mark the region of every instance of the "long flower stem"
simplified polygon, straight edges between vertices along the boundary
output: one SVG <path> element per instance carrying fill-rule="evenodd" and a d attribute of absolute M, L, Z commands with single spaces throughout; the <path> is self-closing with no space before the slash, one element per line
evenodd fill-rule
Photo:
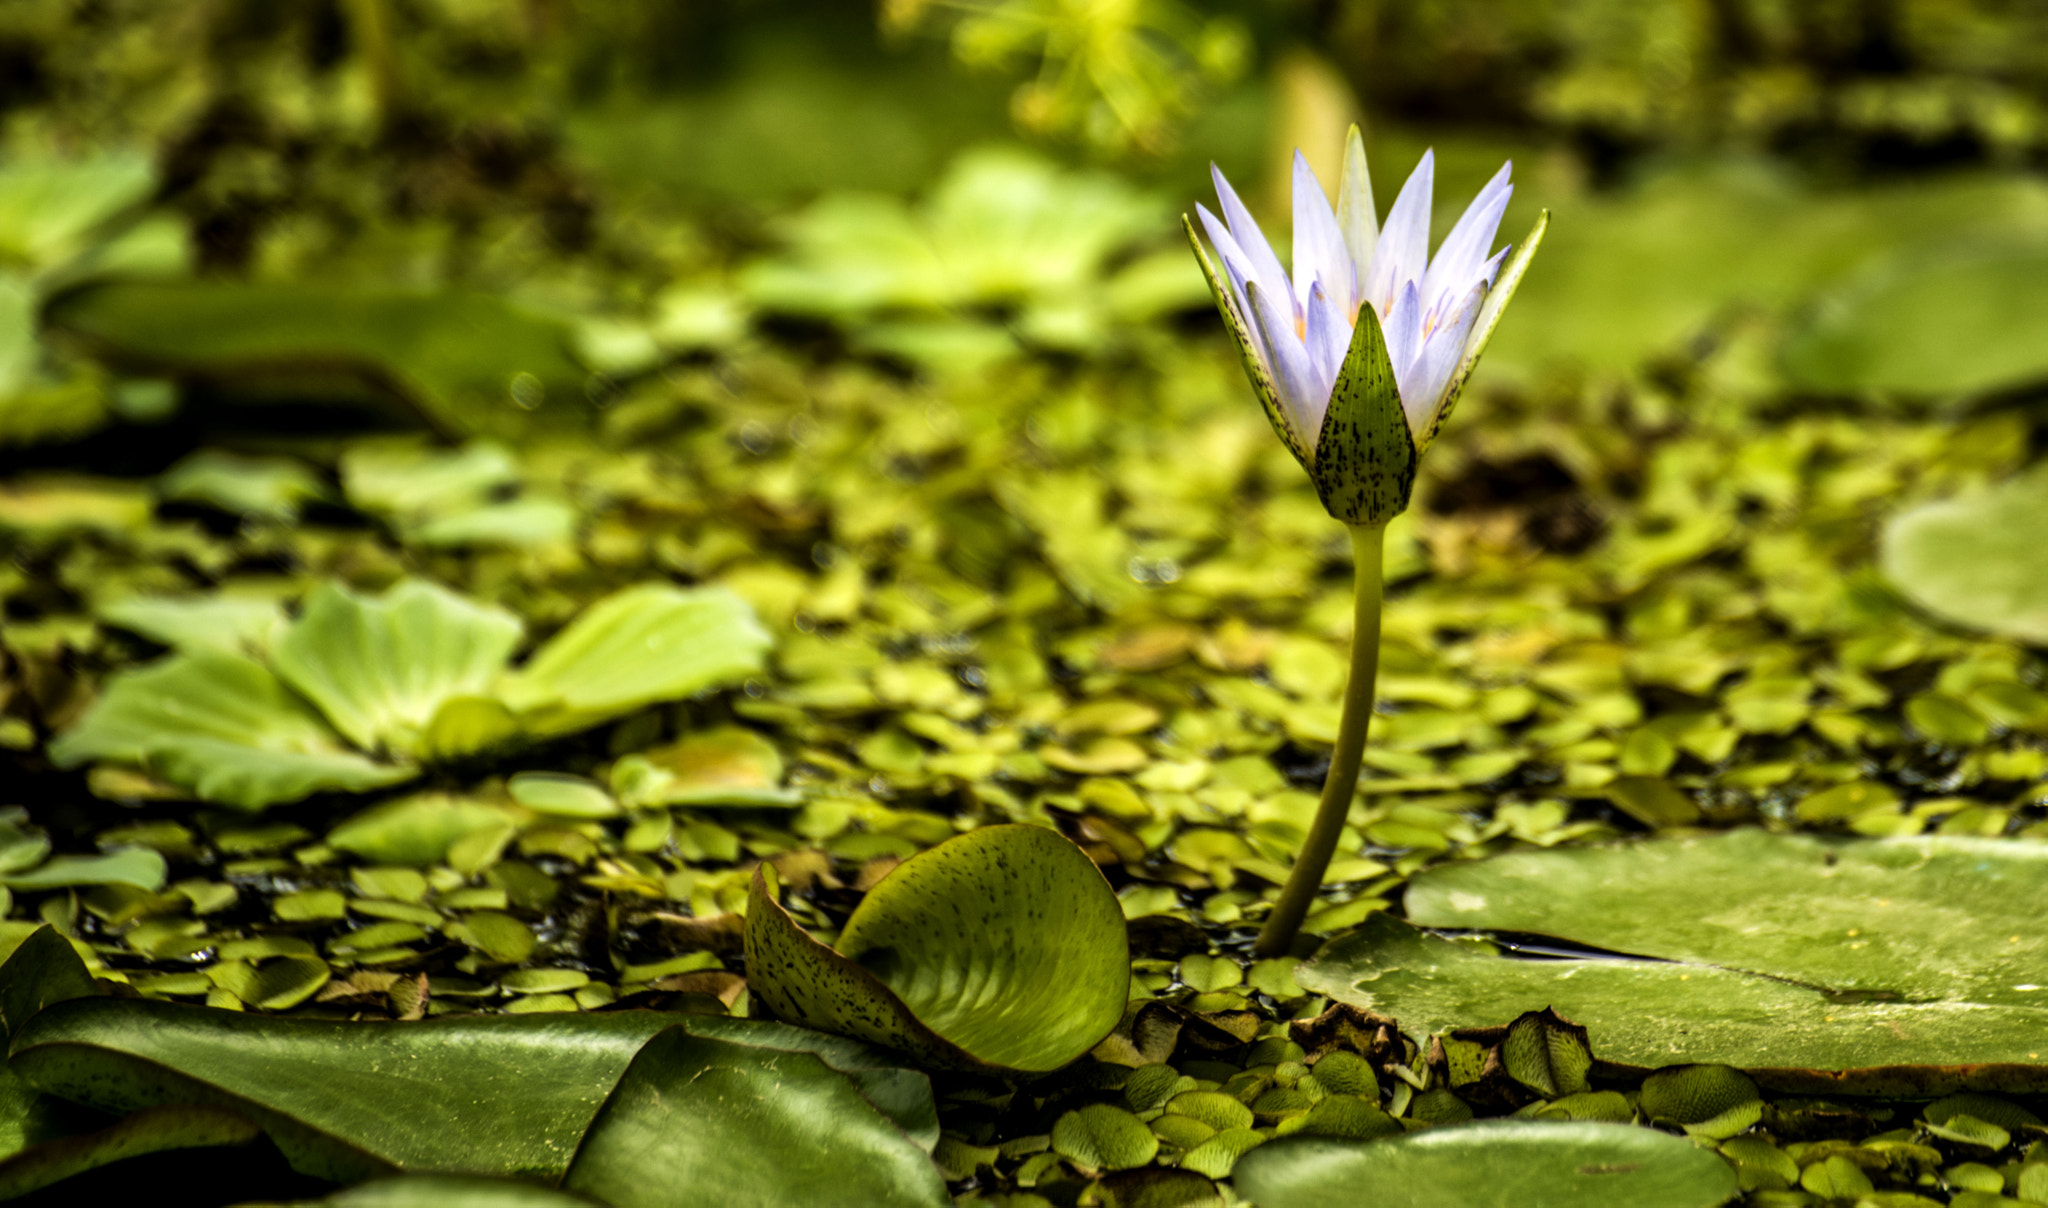
<path fill-rule="evenodd" d="M 1382 611 L 1384 530 L 1383 525 L 1353 525 L 1355 621 L 1350 668 L 1334 752 L 1314 821 L 1280 896 L 1258 938 L 1254 953 L 1263 959 L 1288 954 L 1310 905 L 1314 901 L 1345 824 L 1356 787 L 1375 698 Z"/>

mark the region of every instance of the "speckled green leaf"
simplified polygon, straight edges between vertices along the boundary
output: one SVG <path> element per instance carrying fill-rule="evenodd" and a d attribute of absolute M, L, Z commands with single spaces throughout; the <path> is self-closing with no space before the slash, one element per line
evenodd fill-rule
<path fill-rule="evenodd" d="M 2037 470 L 1978 493 L 1908 509 L 1892 518 L 1884 529 L 1879 562 L 1888 581 L 1916 605 L 1952 623 L 2048 647 L 2048 471 Z"/>
<path fill-rule="evenodd" d="M 1217 307 L 1237 347 L 1244 371 L 1276 434 L 1304 468 L 1313 472 L 1315 450 L 1308 433 L 1297 432 L 1285 406 L 1280 402 L 1276 385 L 1257 352 L 1253 334 L 1246 319 L 1239 314 L 1232 300 L 1229 286 L 1223 281 L 1196 232 L 1193 222 L 1183 214 L 1183 227 Z"/>
<path fill-rule="evenodd" d="M 76 998 L 96 996 L 103 992 L 68 939 L 44 925 L 25 938 L 0 967 L 0 1026 L 10 1038 L 45 1007 Z"/>
<path fill-rule="evenodd" d="M 64 767 L 98 760 L 138 764 L 209 801 L 251 810 L 299 799 L 323 789 L 362 791 L 401 782 L 417 774 L 414 769 L 375 762 L 349 749 L 313 710 L 298 699 L 262 664 L 234 655 L 203 652 L 173 656 L 139 670 L 120 674 L 110 680 L 105 694 L 76 726 L 50 744 L 51 758 Z"/>
<path fill-rule="evenodd" d="M 1462 357 L 1447 387 L 1442 402 L 1423 427 L 1416 440 L 1418 456 L 1433 442 L 1458 401 L 1481 356 L 1490 342 L 1504 312 L 1515 293 L 1546 233 L 1550 214 L 1547 209 L 1541 212 L 1531 230 L 1509 256 L 1483 301 Z"/>
<path fill-rule="evenodd" d="M 298 621 L 275 643 L 271 661 L 280 679 L 314 703 L 331 723 L 361 749 L 409 759 L 419 753 L 422 732 L 449 698 L 481 694 L 490 687 L 522 637 L 523 625 L 506 611 L 474 603 L 432 583 L 406 579 L 376 597 L 363 597 L 333 582 L 314 588 Z"/>
<path fill-rule="evenodd" d="M 1628 1205 L 1632 1208 L 1715 1208 L 1739 1192 L 1734 1170 L 1715 1154 L 1669 1134 L 1632 1126 L 1586 1122 L 1500 1121 L 1434 1129 L 1398 1138 L 1363 1142 L 1289 1137 L 1257 1148 L 1239 1160 L 1232 1175 L 1238 1193 L 1266 1208 L 1567 1208 L 1596 1204 Z"/>
<path fill-rule="evenodd" d="M 591 1124 L 563 1185 L 618 1208 L 717 1208 L 812 1203 L 943 1206 L 951 1203 L 942 1178 L 928 1156 L 865 1098 L 853 1081 L 812 1054 L 759 1048 L 701 1037 L 677 1027 L 654 1038 L 639 1052 Z"/>
<path fill-rule="evenodd" d="M 868 893 L 843 930 L 836 951 L 813 940 L 782 910 L 766 877 L 757 872 L 748 911 L 746 950 L 750 993 L 779 1017 L 814 1027 L 855 1035 L 932 1062 L 969 1068 L 1039 1071 L 1057 1068 L 1090 1049 L 1120 1021 L 1127 995 L 1130 960 L 1121 909 L 1098 869 L 1070 842 L 1046 828 L 996 825 L 956 837 L 905 862 Z"/>
<path fill-rule="evenodd" d="M 1418 451 L 1401 400 L 1379 320 L 1370 305 L 1361 307 L 1347 355 L 1338 375 L 1315 448 L 1311 476 L 1325 508 L 1335 518 L 1351 525 L 1383 525 L 1407 508 L 1414 483 Z"/>
<path fill-rule="evenodd" d="M 504 696 L 528 731 L 540 736 L 571 732 L 654 703 L 679 699 L 705 689 L 729 685 L 760 671 L 771 640 L 744 599 L 722 588 L 682 590 L 659 582 L 625 589 L 593 604 L 539 649 L 523 667 L 504 682 Z"/>

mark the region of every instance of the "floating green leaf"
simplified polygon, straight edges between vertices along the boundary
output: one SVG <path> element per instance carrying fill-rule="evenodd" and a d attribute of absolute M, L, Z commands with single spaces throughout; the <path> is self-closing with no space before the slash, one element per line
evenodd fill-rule
<path fill-rule="evenodd" d="M 852 1080 L 810 1053 L 779 1051 L 701 1037 L 677 1027 L 655 1037 L 639 1052 L 591 1124 L 563 1185 L 618 1208 L 719 1208 L 734 1204 L 842 1203 L 943 1206 L 952 1203 L 938 1171 L 925 1153 L 864 1098 Z"/>
<path fill-rule="evenodd" d="M 31 869 L 0 875 L 0 886 L 30 890 L 97 885 L 129 885 L 153 891 L 163 886 L 167 873 L 164 857 L 156 851 L 144 848 L 130 848 L 95 856 L 58 855 Z"/>
<path fill-rule="evenodd" d="M 1232 1175 L 1238 1193 L 1266 1208 L 1567 1208 L 1593 1204 L 1628 1205 L 1632 1208 L 1713 1208 L 1739 1193 L 1734 1170 L 1714 1153 L 1697 1148 L 1687 1140 L 1644 1128 L 1604 1123 L 1518 1120 L 1469 1124 L 1363 1143 L 1313 1138 L 1286 1138 L 1257 1148 L 1239 1160 Z"/>
<path fill-rule="evenodd" d="M 1946 621 L 2048 647 L 2048 472 L 2037 470 L 1974 495 L 1923 505 L 1900 513 L 1889 521 L 1883 533 L 1880 563 L 1886 578 L 1912 602 Z"/>
<path fill-rule="evenodd" d="M 297 1170 L 346 1182 L 402 1169 L 558 1178 L 589 1122 L 642 1045 L 666 1027 L 680 1023 L 737 1043 L 759 1037 L 768 1048 L 810 1049 L 872 1083 L 913 1127 L 930 1120 L 929 1091 L 918 1077 L 890 1070 L 878 1054 L 837 1037 L 817 1036 L 742 1020 L 633 1011 L 594 1014 L 466 1016 L 407 1023 L 349 1022 L 283 1019 L 134 999 L 99 998 L 61 1003 L 35 1016 L 16 1038 L 10 1069 L 44 1092 L 120 1114 L 170 1102 L 228 1106 L 262 1125 Z"/>
<path fill-rule="evenodd" d="M 218 382 L 291 383 L 303 397 L 309 382 L 319 395 L 397 394 L 445 431 L 463 432 L 495 427 L 536 409 L 581 412 L 584 375 L 566 353 L 567 327 L 520 311 L 496 296 L 450 291 L 435 293 L 333 282 L 256 282 L 210 280 L 169 282 L 124 281 L 85 286 L 54 299 L 45 320 L 118 364 L 155 373 L 202 374 Z"/>
<path fill-rule="evenodd" d="M 771 640 L 744 599 L 724 589 L 680 589 L 652 582 L 623 590 L 595 603 L 539 649 L 525 665 L 506 680 L 503 692 L 527 732 L 541 736 L 573 732 L 650 704 L 686 697 L 703 689 L 730 684 L 760 670 Z"/>
<path fill-rule="evenodd" d="M 781 787 L 783 761 L 774 744 L 754 731 L 729 725 L 695 733 L 667 746 L 622 758 L 613 767 L 610 778 L 613 791 L 627 805 L 638 808 L 672 805 L 774 807 L 801 805 L 802 795 Z"/>
<path fill-rule="evenodd" d="M 276 643 L 271 659 L 280 678 L 318 707 L 330 722 L 360 748 L 406 758 L 418 753 L 421 734 L 449 699 L 486 693 L 519 642 L 524 628 L 516 617 L 499 609 L 479 605 L 427 582 L 406 579 L 372 600 L 333 583 L 323 584 L 312 592 L 298 621 Z"/>
<path fill-rule="evenodd" d="M 199 597 L 131 596 L 108 601 L 96 610 L 103 623 L 132 632 L 183 653 L 206 651 L 260 657 L 268 651 L 273 635 L 286 625 L 283 611 L 274 599 L 219 594 Z"/>
<path fill-rule="evenodd" d="M 1425 926 L 1527 931 L 1656 959 L 1508 960 L 1468 942 L 1434 939 L 1381 915 L 1329 947 L 1297 975 L 1303 988 L 1397 1017 L 1417 1035 L 1489 1023 L 1546 1006 L 1588 1029 L 1595 1058 L 1625 1068 L 1716 1062 L 1741 1068 L 1768 1088 L 1812 1092 L 1849 1087 L 1907 1093 L 2048 1086 L 2039 1036 L 2048 1023 L 2048 992 L 2036 980 L 2045 939 L 2030 924 L 2048 876 L 2048 848 L 1970 839 L 1838 840 L 1739 832 L 1605 847 L 1521 853 L 1425 872 L 1407 890 L 1409 916 Z M 1685 909 L 1647 909 L 1645 903 L 1683 900 Z"/>
<path fill-rule="evenodd" d="M 413 769 L 376 763 L 348 749 L 324 721 L 297 698 L 261 663 L 216 651 L 175 655 L 143 669 L 114 677 L 105 694 L 76 727 L 50 744 L 51 759 L 66 767 L 97 760 L 139 764 L 208 800 L 247 809 L 296 800 L 322 789 L 362 791 L 401 782 L 417 774 Z"/>
<path fill-rule="evenodd" d="M 968 1068 L 1038 1071 L 1055 1069 L 1090 1049 L 1118 1023 L 1126 1001 L 1130 961 L 1121 910 L 1098 869 L 1069 841 L 1043 828 L 997 825 L 961 835 L 910 859 L 872 889 L 850 918 L 835 952 L 808 936 L 780 906 L 765 875 L 755 877 L 745 933 L 750 992 L 782 1019 L 857 1036 L 935 1062 Z"/>
<path fill-rule="evenodd" d="M 378 804 L 349 817 L 329 831 L 325 842 L 340 850 L 349 852 L 375 864 L 429 866 L 445 858 L 451 846 L 466 835 L 510 824 L 513 814 L 502 807 L 467 798 L 438 793 L 421 793 Z"/>
<path fill-rule="evenodd" d="M 2048 378 L 2048 351 L 2036 337 L 2036 318 L 2048 304 L 2048 248 L 2004 240 L 1963 248 L 1933 248 L 1882 260 L 1852 277 L 1823 298 L 1784 344 L 1783 361 L 1791 382 L 1808 390 L 1850 394 L 1873 392 L 1914 396 L 1968 395 L 2027 385 Z"/>

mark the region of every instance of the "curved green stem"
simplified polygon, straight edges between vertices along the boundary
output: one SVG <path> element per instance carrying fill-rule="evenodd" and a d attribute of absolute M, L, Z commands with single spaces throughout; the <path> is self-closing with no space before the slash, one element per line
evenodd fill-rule
<path fill-rule="evenodd" d="M 1258 938 L 1254 953 L 1263 959 L 1287 954 L 1317 893 L 1341 835 L 1355 792 L 1375 698 L 1383 587 L 1384 524 L 1353 526 L 1356 621 L 1351 654 L 1351 663 L 1334 752 L 1314 821 L 1280 896 Z"/>

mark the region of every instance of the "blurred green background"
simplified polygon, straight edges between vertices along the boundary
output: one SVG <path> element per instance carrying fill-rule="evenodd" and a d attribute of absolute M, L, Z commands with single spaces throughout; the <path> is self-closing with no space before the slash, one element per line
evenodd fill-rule
<path fill-rule="evenodd" d="M 513 367 L 575 395 L 586 372 L 614 382 L 761 335 L 832 338 L 864 355 L 942 376 L 1037 352 L 1094 357 L 1132 348 L 1146 325 L 1200 315 L 1204 300 L 1171 218 L 1207 194 L 1211 160 L 1242 185 L 1283 240 L 1285 157 L 1300 145 L 1329 179 L 1345 125 L 1364 124 L 1383 206 L 1425 145 L 1439 153 L 1439 231 L 1502 158 L 1514 158 L 1519 189 L 1503 237 L 1553 208 L 1556 232 L 1482 379 L 1531 382 L 1546 373 L 1632 375 L 1764 317 L 1773 327 L 1759 358 L 1800 390 L 1922 398 L 1998 392 L 2043 373 L 2048 194 L 2037 171 L 2048 143 L 2048 9 L 2015 0 L 1291 0 L 886 0 L 878 7 L 824 0 L 311 0 L 307 3 L 14 0 L 0 12 L 0 446 L 44 444 L 122 419 L 161 420 L 177 401 L 156 378 L 234 380 L 267 366 L 266 389 L 340 363 L 411 382 L 439 427 L 489 429 L 513 374 L 457 337 L 425 340 L 410 318 L 331 315 L 333 290 L 449 288 L 492 295 L 576 328 L 568 354 Z M 207 295 L 219 321 L 193 337 L 185 296 L 96 298 L 82 283 L 136 277 L 323 285 L 308 297 Z"/>

